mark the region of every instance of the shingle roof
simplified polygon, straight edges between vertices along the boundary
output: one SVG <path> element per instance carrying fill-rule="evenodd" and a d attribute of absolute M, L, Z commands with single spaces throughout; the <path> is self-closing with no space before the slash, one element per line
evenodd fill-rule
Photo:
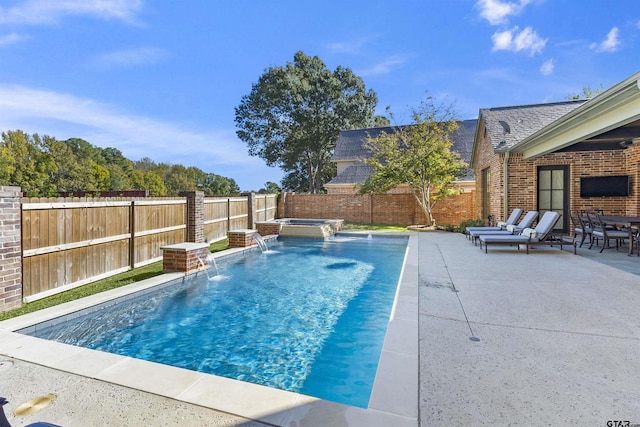
<path fill-rule="evenodd" d="M 381 127 L 379 128 L 369 128 L 341 131 L 332 157 L 332 161 L 351 161 L 370 157 L 370 152 L 363 146 L 368 138 L 377 138 L 383 132 L 387 134 L 394 133 L 395 127 Z"/>
<path fill-rule="evenodd" d="M 356 163 L 350 166 L 327 184 L 363 184 L 374 170 L 357 160 L 369 158 L 371 154 L 369 150 L 364 147 L 367 138 L 376 138 L 383 132 L 391 134 L 406 126 L 371 128 L 341 131 L 331 161 L 356 161 Z M 477 120 L 465 120 L 459 122 L 459 128 L 451 134 L 452 149 L 460 154 L 462 160 L 469 163 L 472 151 L 476 128 Z M 461 180 L 475 180 L 472 168 L 467 168 Z"/>
<path fill-rule="evenodd" d="M 352 161 L 370 157 L 370 152 L 363 146 L 368 138 L 376 138 L 383 132 L 391 134 L 407 126 L 390 127 L 370 128 L 341 131 L 332 157 L 332 161 Z M 460 121 L 458 129 L 451 135 L 451 140 L 453 144 L 453 150 L 459 153 L 464 161 L 470 161 L 477 121 L 478 120 L 468 120 Z"/>
<path fill-rule="evenodd" d="M 348 167 L 341 173 L 331 180 L 329 184 L 336 185 L 346 185 L 350 184 L 354 185 L 359 184 L 363 184 L 366 180 L 374 171 L 373 167 L 364 164 L 360 162 L 356 162 Z"/>
<path fill-rule="evenodd" d="M 480 118 L 484 123 L 492 145 L 495 151 L 505 151 L 512 148 L 527 137 L 568 113 L 586 102 L 586 99 L 550 103 L 503 107 L 480 109 Z"/>

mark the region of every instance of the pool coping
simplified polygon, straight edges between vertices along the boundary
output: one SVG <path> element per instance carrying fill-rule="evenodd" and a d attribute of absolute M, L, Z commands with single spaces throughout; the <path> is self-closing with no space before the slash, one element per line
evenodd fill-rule
<path fill-rule="evenodd" d="M 317 425 L 380 426 L 417 427 L 419 417 L 418 270 L 418 233 L 370 233 L 373 235 L 409 237 L 403 267 L 393 305 L 368 408 L 364 409 L 322 400 L 314 397 L 160 364 L 64 344 L 33 337 L 15 332 L 22 329 L 166 283 L 186 278 L 185 273 L 169 273 L 119 288 L 0 322 L 0 355 L 6 356 L 58 370 L 174 399 L 242 417 L 275 425 L 287 425 L 299 423 Z M 248 249 L 232 249 L 216 256 L 240 255 Z"/>

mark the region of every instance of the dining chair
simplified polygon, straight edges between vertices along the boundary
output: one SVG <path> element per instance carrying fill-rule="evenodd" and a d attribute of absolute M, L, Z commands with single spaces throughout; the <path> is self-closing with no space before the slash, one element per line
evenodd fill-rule
<path fill-rule="evenodd" d="M 603 242 L 600 252 L 601 254 L 604 249 L 613 248 L 610 244 L 610 240 L 615 240 L 616 244 L 615 248 L 617 251 L 621 243 L 628 239 L 629 235 L 627 230 L 619 229 L 608 227 L 602 221 L 599 214 L 594 212 L 592 217 L 594 227 L 592 231 L 592 236 L 594 237 L 602 238 Z M 628 243 L 632 245 L 633 241 Z"/>
<path fill-rule="evenodd" d="M 600 237 L 598 236 L 602 233 L 594 234 L 595 229 L 596 231 L 595 216 L 599 213 L 596 211 L 583 210 L 585 211 L 581 211 L 581 217 L 585 225 L 585 226 L 589 228 L 591 232 L 590 237 L 590 244 L 588 249 L 591 249 L 594 243 L 598 246 Z"/>
<path fill-rule="evenodd" d="M 576 209 L 576 211 L 570 211 L 570 218 L 573 228 L 573 238 L 576 239 L 580 235 L 580 247 L 582 246 L 586 238 L 587 234 L 585 233 L 585 229 L 584 225 L 580 221 L 579 217 L 579 213 Z"/>

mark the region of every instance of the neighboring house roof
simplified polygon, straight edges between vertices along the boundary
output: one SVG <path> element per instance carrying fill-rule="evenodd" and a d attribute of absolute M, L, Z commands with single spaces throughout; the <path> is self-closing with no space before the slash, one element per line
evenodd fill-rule
<path fill-rule="evenodd" d="M 383 132 L 387 134 L 394 133 L 396 128 L 392 127 L 380 127 L 378 128 L 370 128 L 349 130 L 341 131 L 332 157 L 332 162 L 345 161 L 354 161 L 370 157 L 371 153 L 365 148 L 364 144 L 368 138 L 378 138 Z M 400 126 L 397 128 L 402 128 L 405 126 Z"/>
<path fill-rule="evenodd" d="M 347 167 L 342 173 L 338 174 L 335 178 L 330 181 L 330 184 L 337 185 L 350 185 L 363 184 L 367 179 L 374 171 L 374 168 L 359 161 L 358 161 L 353 164 Z"/>
<path fill-rule="evenodd" d="M 502 152 L 510 150 L 531 135 L 582 105 L 589 100 L 582 99 L 580 100 L 570 100 L 561 102 L 538 104 L 480 109 L 479 118 L 484 124 L 495 152 Z"/>
<path fill-rule="evenodd" d="M 332 158 L 332 162 L 355 162 L 328 183 L 329 185 L 363 184 L 373 171 L 373 169 L 359 161 L 371 157 L 371 152 L 364 146 L 368 138 L 376 138 L 383 132 L 389 134 L 394 133 L 398 130 L 411 125 L 360 129 L 341 131 Z M 476 129 L 477 119 L 460 121 L 457 130 L 453 132 L 450 138 L 453 145 L 452 150 L 460 154 L 463 161 L 469 163 L 471 156 Z M 469 166 L 460 180 L 475 180 L 473 171 Z"/>

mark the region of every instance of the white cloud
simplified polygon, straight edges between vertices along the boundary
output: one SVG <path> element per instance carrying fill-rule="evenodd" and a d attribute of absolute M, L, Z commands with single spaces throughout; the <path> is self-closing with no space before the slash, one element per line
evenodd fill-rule
<path fill-rule="evenodd" d="M 504 50 L 517 52 L 524 51 L 529 51 L 530 56 L 531 55 L 542 52 L 548 39 L 542 39 L 531 27 L 527 27 L 518 33 L 519 28 L 517 26 L 510 30 L 496 32 L 492 37 L 493 45 L 492 51 Z"/>
<path fill-rule="evenodd" d="M 246 156 L 246 149 L 236 137 L 233 130 L 215 131 L 197 131 L 188 129 L 178 124 L 142 116 L 136 116 L 90 99 L 82 98 L 67 94 L 18 86 L 0 86 L 0 127 L 3 131 L 20 129 L 28 133 L 37 133 L 63 139 L 74 137 L 82 138 L 97 146 L 119 148 L 128 159 L 136 160 L 146 156 L 160 162 L 181 163 L 187 165 L 195 163 L 194 159 L 206 158 L 211 164 L 238 165 L 245 163 L 247 167 L 254 167 L 256 162 Z"/>
<path fill-rule="evenodd" d="M 358 75 L 363 76 L 382 75 L 390 73 L 392 70 L 405 63 L 407 59 L 407 56 L 399 55 L 393 55 L 380 62 L 377 63 L 366 69 L 356 71 Z"/>
<path fill-rule="evenodd" d="M 16 33 L 12 33 L 4 36 L 0 36 L 0 46 L 12 44 L 17 43 L 27 38 Z"/>
<path fill-rule="evenodd" d="M 96 57 L 95 62 L 97 65 L 104 66 L 133 66 L 157 63 L 163 59 L 168 55 L 166 51 L 162 49 L 154 47 L 141 47 L 141 48 L 122 50 L 104 54 Z"/>
<path fill-rule="evenodd" d="M 44 25 L 57 24 L 63 17 L 71 15 L 89 15 L 101 19 L 115 19 L 127 22 L 134 22 L 136 13 L 142 8 L 142 0 L 27 0 L 13 7 L 0 7 L 0 23 L 8 23 L 38 25 Z"/>
<path fill-rule="evenodd" d="M 553 59 L 549 59 L 543 63 L 540 69 L 541 74 L 545 75 L 550 75 L 553 73 L 555 65 Z"/>
<path fill-rule="evenodd" d="M 599 43 L 593 43 L 589 46 L 597 52 L 614 52 L 618 50 L 620 45 L 619 34 L 619 30 L 617 27 L 613 27 L 609 32 L 605 40 Z"/>
<path fill-rule="evenodd" d="M 338 54 L 345 53 L 349 54 L 358 53 L 363 46 L 368 42 L 368 39 L 364 37 L 358 39 L 350 41 L 345 42 L 341 42 L 325 43 L 324 46 L 331 53 Z"/>
<path fill-rule="evenodd" d="M 507 17 L 514 15 L 518 15 L 532 0 L 521 0 L 518 2 L 505 2 L 498 0 L 479 0 L 476 5 L 476 6 L 480 8 L 480 15 L 488 21 L 492 25 L 496 25 L 507 22 Z"/>

